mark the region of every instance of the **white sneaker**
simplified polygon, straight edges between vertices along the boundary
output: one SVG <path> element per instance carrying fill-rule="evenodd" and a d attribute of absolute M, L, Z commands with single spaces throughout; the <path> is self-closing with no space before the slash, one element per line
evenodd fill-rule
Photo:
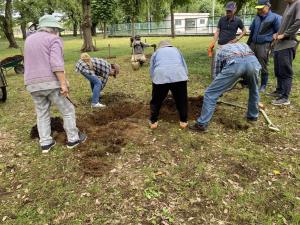
<path fill-rule="evenodd" d="M 92 103 L 91 108 L 104 108 L 107 106 L 103 104 L 102 104 L 98 102 L 99 103 L 93 104 Z"/>

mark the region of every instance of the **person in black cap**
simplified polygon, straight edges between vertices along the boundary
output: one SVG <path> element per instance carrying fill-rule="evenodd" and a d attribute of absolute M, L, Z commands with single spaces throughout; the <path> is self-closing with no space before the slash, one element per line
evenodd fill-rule
<path fill-rule="evenodd" d="M 261 79 L 260 92 L 265 92 L 268 81 L 268 67 L 267 69 L 269 58 L 269 53 L 271 48 L 271 44 L 273 40 L 273 34 L 277 33 L 279 29 L 281 22 L 281 16 L 271 11 L 271 5 L 269 0 L 258 0 L 256 7 L 257 11 L 257 15 L 254 19 L 250 27 L 250 33 L 249 38 L 247 43 L 254 52 L 262 67 L 261 74 Z"/>
<path fill-rule="evenodd" d="M 226 10 L 226 16 L 221 17 L 218 23 L 217 30 L 214 34 L 214 37 L 212 42 L 210 43 L 209 47 L 209 51 L 210 53 L 215 46 L 215 44 L 218 40 L 218 45 L 224 45 L 230 43 L 235 43 L 239 41 L 246 33 L 246 30 L 244 25 L 242 21 L 239 17 L 235 16 L 236 10 L 237 8 L 236 3 L 231 1 L 227 3 L 225 8 Z M 242 32 L 238 37 L 236 36 L 238 29 L 242 29 Z"/>

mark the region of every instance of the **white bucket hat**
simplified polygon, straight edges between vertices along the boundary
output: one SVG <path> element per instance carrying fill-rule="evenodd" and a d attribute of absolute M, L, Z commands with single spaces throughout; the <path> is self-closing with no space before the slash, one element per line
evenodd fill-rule
<path fill-rule="evenodd" d="M 65 31 L 64 30 L 62 26 L 58 21 L 53 15 L 46 15 L 42 16 L 39 20 L 39 28 L 47 27 L 54 28 L 58 28 L 60 32 L 61 31 Z"/>

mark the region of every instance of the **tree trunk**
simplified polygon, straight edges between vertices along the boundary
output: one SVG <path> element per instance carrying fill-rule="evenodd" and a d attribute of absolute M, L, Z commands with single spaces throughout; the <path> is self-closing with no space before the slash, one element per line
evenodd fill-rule
<path fill-rule="evenodd" d="M 82 21 L 79 21 L 80 27 L 79 25 L 79 30 L 80 38 L 83 39 L 83 35 L 82 28 L 81 23 L 82 25 Z"/>
<path fill-rule="evenodd" d="M 75 20 L 73 22 L 73 36 L 76 37 L 77 37 L 78 26 L 78 22 L 79 21 Z"/>
<path fill-rule="evenodd" d="M 271 3 L 272 7 L 272 11 L 281 15 L 283 14 L 285 9 L 286 9 L 287 3 L 284 1 L 272 0 Z"/>
<path fill-rule="evenodd" d="M 93 37 L 97 36 L 97 32 L 96 31 L 98 23 L 93 23 L 92 21 L 92 25 L 91 30 L 92 36 L 95 36 Z"/>
<path fill-rule="evenodd" d="M 83 17 L 82 26 L 83 37 L 84 41 L 81 51 L 84 52 L 96 51 L 96 49 L 93 43 L 91 31 L 91 25 L 92 27 L 91 20 L 91 5 L 90 0 L 82 0 Z"/>
<path fill-rule="evenodd" d="M 4 33 L 6 37 L 9 42 L 9 48 L 19 48 L 14 37 L 13 31 L 12 18 L 12 0 L 6 0 L 5 11 L 5 16 L 1 15 L 0 14 L 0 19 L 3 30 Z"/>
<path fill-rule="evenodd" d="M 131 19 L 131 29 L 132 37 L 136 36 L 135 35 L 135 16 L 132 16 Z"/>
<path fill-rule="evenodd" d="M 20 25 L 20 28 L 22 32 L 22 37 L 24 41 L 26 38 L 26 23 L 22 21 Z"/>
<path fill-rule="evenodd" d="M 79 23 L 78 25 L 78 21 L 75 15 L 73 14 L 75 14 L 72 10 L 69 16 L 70 20 L 71 18 L 73 29 L 73 36 L 76 37 L 77 37 L 78 27 Z"/>
<path fill-rule="evenodd" d="M 172 3 L 170 6 L 171 21 L 171 37 L 174 38 L 175 38 L 175 27 L 174 12 L 174 7 Z"/>
<path fill-rule="evenodd" d="M 103 38 L 106 39 L 107 35 L 107 23 L 105 22 L 103 22 Z"/>

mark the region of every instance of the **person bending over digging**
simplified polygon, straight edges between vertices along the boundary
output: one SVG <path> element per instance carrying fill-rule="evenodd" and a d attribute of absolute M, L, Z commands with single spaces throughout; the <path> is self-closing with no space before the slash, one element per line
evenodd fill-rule
<path fill-rule="evenodd" d="M 91 107 L 94 108 L 102 108 L 107 106 L 103 104 L 102 104 L 100 99 L 101 97 L 101 92 L 105 86 L 108 80 L 108 76 L 113 76 L 115 79 L 121 67 L 117 64 L 111 64 L 106 61 L 102 59 L 96 58 L 92 58 L 86 53 L 82 53 L 79 61 L 77 62 L 76 67 L 76 71 L 81 73 L 90 83 L 92 92 L 92 102 Z"/>
<path fill-rule="evenodd" d="M 150 102 L 150 109 L 151 113 L 150 120 L 150 128 L 153 129 L 157 128 L 158 124 L 158 119 L 159 113 L 161 106 L 169 91 L 170 90 L 176 103 L 177 110 L 179 111 L 180 119 L 180 128 L 186 128 L 188 124 L 187 121 L 187 112 L 188 108 L 187 95 L 187 89 L 188 71 L 186 63 L 182 55 L 179 50 L 171 45 L 169 41 L 165 40 L 160 42 L 158 46 L 158 50 L 152 55 L 150 62 L 150 73 L 152 81 L 152 98 Z"/>
<path fill-rule="evenodd" d="M 194 124 L 190 126 L 191 130 L 202 132 L 207 130 L 208 124 L 212 117 L 215 109 L 218 98 L 231 87 L 235 84 L 237 80 L 241 77 L 247 81 L 249 89 L 248 110 L 246 115 L 247 121 L 256 121 L 258 117 L 259 113 L 258 102 L 259 104 L 258 77 L 261 67 L 261 66 L 254 54 L 254 53 L 246 43 L 236 43 L 234 44 L 226 44 L 219 50 L 216 56 L 216 62 L 214 70 L 214 76 L 216 77 L 205 92 L 201 115 Z"/>
<path fill-rule="evenodd" d="M 42 153 L 48 153 L 56 143 L 51 136 L 50 115 L 50 108 L 52 104 L 56 105 L 63 117 L 65 130 L 67 135 L 67 148 L 73 148 L 87 139 L 87 137 L 84 133 L 80 132 L 76 126 L 75 108 L 71 102 L 67 99 L 69 90 L 64 70 L 63 45 L 61 38 L 59 36 L 59 32 L 63 30 L 61 25 L 57 21 L 55 17 L 51 15 L 45 15 L 39 19 L 39 30 L 33 35 L 26 37 L 24 53 L 24 64 L 25 70 L 24 77 L 26 88 L 31 94 L 34 102 L 37 116 L 37 125 Z"/>
<path fill-rule="evenodd" d="M 130 39 L 131 41 L 130 47 L 132 47 L 132 56 L 131 61 L 132 67 L 134 70 L 138 70 L 140 66 L 142 66 L 146 61 L 146 57 L 144 53 L 144 49 L 147 47 L 154 47 L 155 50 L 156 46 L 155 44 L 150 44 L 144 43 L 141 41 L 141 37 L 138 35 L 134 36 L 136 37 Z"/>

